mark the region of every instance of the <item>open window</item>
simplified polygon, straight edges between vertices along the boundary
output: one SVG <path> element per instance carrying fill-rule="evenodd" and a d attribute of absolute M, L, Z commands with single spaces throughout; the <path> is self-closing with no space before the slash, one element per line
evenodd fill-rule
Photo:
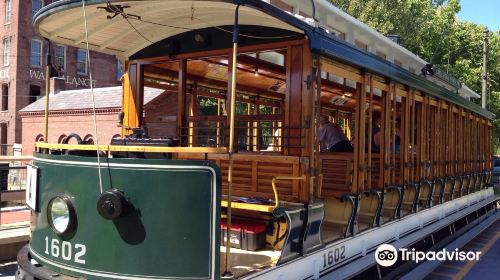
<path fill-rule="evenodd" d="M 181 147 L 227 147 L 229 134 L 228 119 L 228 79 L 230 75 L 228 55 L 219 55 L 153 63 L 144 66 L 144 81 L 145 125 L 148 135 L 156 137 L 179 137 Z M 286 49 L 278 49 L 244 53 L 238 55 L 236 106 L 235 111 L 235 151 L 240 152 L 267 152 L 282 153 L 287 146 L 302 146 L 300 127 L 286 126 L 284 110 L 287 90 L 286 59 Z M 163 101 L 154 100 L 152 104 L 146 104 L 148 88 L 165 89 Z"/>

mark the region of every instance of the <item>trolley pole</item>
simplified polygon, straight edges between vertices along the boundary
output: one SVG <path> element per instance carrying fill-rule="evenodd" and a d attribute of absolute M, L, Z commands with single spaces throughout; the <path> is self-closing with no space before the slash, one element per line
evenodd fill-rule
<path fill-rule="evenodd" d="M 45 84 L 45 98 L 46 96 L 45 105 L 45 109 L 44 120 L 45 124 L 44 137 L 45 143 L 48 143 L 48 122 L 49 102 L 50 81 L 51 71 L 51 61 L 50 46 L 50 42 L 51 41 L 47 40 L 48 44 L 46 59 Z"/>
<path fill-rule="evenodd" d="M 229 138 L 229 147 L 228 154 L 229 158 L 228 177 L 228 197 L 226 225 L 226 240 L 225 271 L 223 275 L 223 279 L 233 279 L 234 277 L 231 271 L 230 239 L 232 208 L 232 186 L 233 180 L 232 175 L 233 169 L 234 137 L 235 123 L 234 125 L 235 115 L 236 84 L 237 68 L 237 53 L 239 37 L 238 14 L 240 5 L 238 4 L 235 11 L 235 18 L 233 30 L 233 50 L 232 55 L 231 78 L 231 88 L 230 111 Z"/>
<path fill-rule="evenodd" d="M 483 42 L 483 61 L 482 82 L 482 93 L 481 100 L 482 108 L 486 108 L 486 103 L 487 97 L 486 99 L 487 92 L 488 74 L 487 70 L 488 58 L 488 40 L 489 32 L 487 28 L 486 27 L 484 31 Z"/>

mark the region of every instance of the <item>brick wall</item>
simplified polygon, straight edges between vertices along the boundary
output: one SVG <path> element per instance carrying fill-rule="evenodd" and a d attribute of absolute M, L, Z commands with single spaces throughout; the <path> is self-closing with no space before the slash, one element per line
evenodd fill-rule
<path fill-rule="evenodd" d="M 9 86 L 8 110 L 0 112 L 0 123 L 6 123 L 8 127 L 7 144 L 20 143 L 25 139 L 22 134 L 21 118 L 17 112 L 29 104 L 30 85 L 39 86 L 41 95 L 45 95 L 45 55 L 49 44 L 44 40 L 42 50 L 42 67 L 35 67 L 30 65 L 31 45 L 31 39 L 43 40 L 35 31 L 32 25 L 32 8 L 30 0 L 12 0 L 11 24 L 4 24 L 5 12 L 5 1 L 0 1 L 0 51 L 3 50 L 2 38 L 11 37 L 11 54 L 9 66 L 4 67 L 0 57 L 0 84 Z M 96 87 L 112 86 L 121 84 L 116 78 L 117 68 L 117 61 L 115 57 L 90 51 L 92 76 Z M 66 78 L 66 89 L 84 88 L 89 87 L 90 76 L 78 74 L 76 70 L 76 64 L 77 48 L 66 46 L 66 71 L 60 73 Z M 51 44 L 52 61 L 55 61 L 55 44 Z M 0 98 L 0 107 L 3 102 Z M 44 1 L 47 3 L 52 1 Z"/>
<path fill-rule="evenodd" d="M 165 92 L 149 102 L 145 107 L 145 120 L 150 137 L 176 137 L 177 96 L 177 92 Z M 62 135 L 67 136 L 72 133 L 77 133 L 82 139 L 89 134 L 94 135 L 93 115 L 89 112 L 78 114 L 68 111 L 49 114 L 49 143 L 58 143 Z M 31 155 L 34 150 L 34 144 L 38 135 L 42 134 L 45 128 L 44 121 L 44 117 L 42 112 L 38 112 L 35 116 L 28 113 L 21 114 L 22 122 L 22 133 L 23 155 Z M 111 108 L 105 113 L 97 114 L 97 126 L 99 141 L 100 144 L 109 144 L 113 136 L 119 134 L 121 129 L 118 125 L 118 114 L 122 108 Z"/>
<path fill-rule="evenodd" d="M 165 92 L 153 100 L 148 103 L 145 107 L 145 121 L 147 128 L 150 137 L 176 137 L 176 129 L 177 125 L 176 121 L 177 113 L 177 92 Z"/>
<path fill-rule="evenodd" d="M 89 134 L 95 137 L 92 113 L 83 115 L 49 115 L 49 143 L 57 143 L 63 134 L 67 136 L 72 133 L 77 133 L 82 139 Z M 34 150 L 34 144 L 37 136 L 43 132 L 45 128 L 43 115 L 37 116 L 22 116 L 22 137 L 23 149 L 22 151 L 24 155 L 31 155 Z M 97 128 L 99 140 L 99 144 L 109 144 L 113 136 L 120 133 L 117 120 L 118 109 L 115 109 L 106 114 L 101 114 L 97 115 Z"/>

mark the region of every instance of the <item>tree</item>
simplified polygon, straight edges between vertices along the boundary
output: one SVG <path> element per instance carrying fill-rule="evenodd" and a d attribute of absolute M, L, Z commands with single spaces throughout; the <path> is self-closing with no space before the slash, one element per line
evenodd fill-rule
<path fill-rule="evenodd" d="M 476 92 L 481 92 L 482 66 L 482 43 L 485 26 L 474 23 L 459 20 L 457 14 L 460 10 L 460 0 L 359 0 L 355 1 L 347 0 L 329 0 L 335 5 L 358 19 L 383 34 L 395 34 L 400 36 L 401 45 L 428 61 L 441 68 L 460 80 Z M 500 81 L 500 32 L 490 32 L 489 41 L 489 60 L 488 64 L 490 99 L 488 109 L 498 117 L 493 121 L 495 137 L 494 142 L 496 152 L 500 149 Z"/>

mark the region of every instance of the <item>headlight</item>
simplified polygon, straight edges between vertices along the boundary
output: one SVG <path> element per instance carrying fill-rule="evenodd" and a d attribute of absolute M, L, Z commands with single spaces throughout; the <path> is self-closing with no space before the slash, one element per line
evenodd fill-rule
<path fill-rule="evenodd" d="M 49 224 L 54 231 L 58 234 L 62 234 L 70 232 L 76 224 L 76 217 L 74 208 L 72 203 L 69 197 L 65 196 L 56 196 L 49 202 L 47 212 L 48 220 Z"/>

